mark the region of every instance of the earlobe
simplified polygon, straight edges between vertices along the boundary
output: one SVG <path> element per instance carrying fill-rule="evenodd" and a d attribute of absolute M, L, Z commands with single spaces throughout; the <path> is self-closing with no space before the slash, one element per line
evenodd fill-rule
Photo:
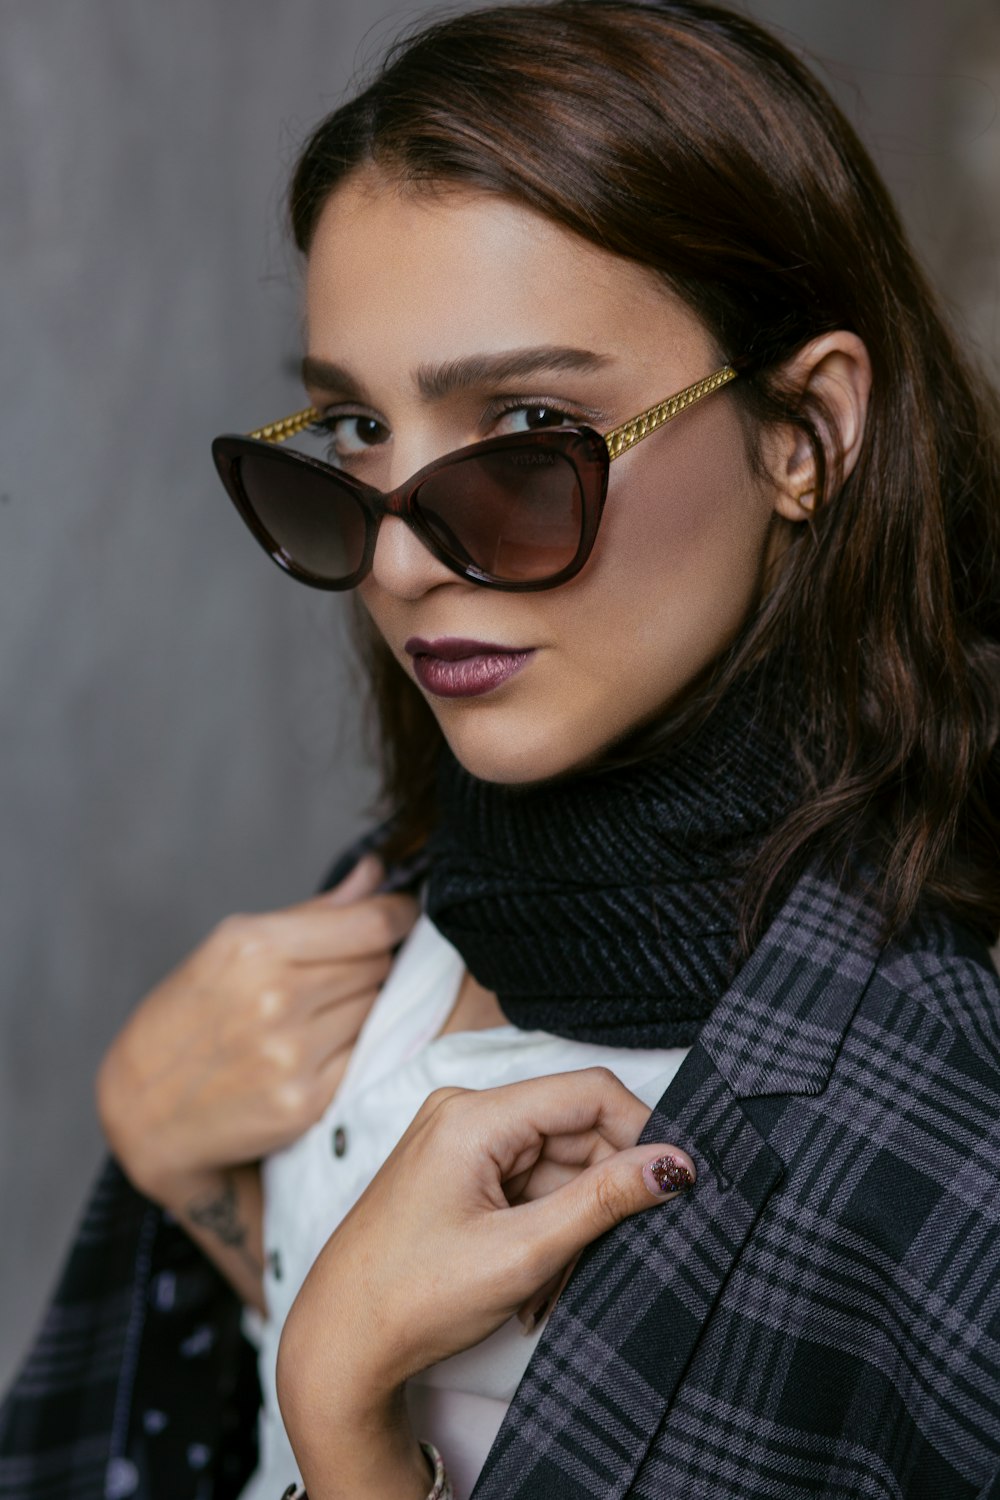
<path fill-rule="evenodd" d="M 807 343 L 785 369 L 786 381 L 801 392 L 802 405 L 816 414 L 828 472 L 845 480 L 855 467 L 863 442 L 872 375 L 867 348 L 858 336 L 846 330 L 837 330 Z M 771 470 L 776 486 L 774 509 L 789 521 L 798 522 L 810 519 L 815 512 L 817 488 L 815 455 L 806 434 L 797 428 L 785 427 L 779 440 L 777 459 Z"/>
<path fill-rule="evenodd" d="M 799 521 L 809 519 L 813 516 L 815 505 L 815 486 L 810 486 L 794 494 L 788 495 L 780 495 L 776 509 L 787 519 Z"/>
<path fill-rule="evenodd" d="M 778 514 L 789 521 L 798 522 L 809 520 L 814 513 L 817 477 L 814 452 L 806 434 L 798 428 L 787 427 L 782 429 L 783 439 L 778 463 L 772 466 L 775 483 L 774 507 Z"/>

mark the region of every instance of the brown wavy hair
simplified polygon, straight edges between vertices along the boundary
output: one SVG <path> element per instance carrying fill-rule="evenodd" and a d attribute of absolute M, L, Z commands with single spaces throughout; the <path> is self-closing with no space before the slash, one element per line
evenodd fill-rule
<path fill-rule="evenodd" d="M 806 671 L 780 673 L 763 710 L 780 715 L 790 730 L 803 780 L 803 797 L 761 848 L 745 881 L 741 937 L 748 952 L 772 903 L 811 859 L 844 872 L 861 854 L 877 874 L 872 888 L 888 934 L 929 897 L 989 942 L 1000 926 L 1000 427 L 996 396 L 959 349 L 906 239 L 895 206 L 854 131 L 813 74 L 765 30 L 729 10 L 691 0 L 556 0 L 489 8 L 446 18 L 397 43 L 368 87 L 316 127 L 298 159 L 288 197 L 294 242 L 305 255 L 328 195 L 355 169 L 374 164 L 402 186 L 468 185 L 529 207 L 587 241 L 653 269 L 694 311 L 742 376 L 731 389 L 758 431 L 766 423 L 792 423 L 809 438 L 819 475 L 813 519 L 796 527 L 776 582 L 694 698 L 605 757 L 610 766 L 651 754 L 694 717 L 709 712 L 734 680 L 794 641 Z M 425 701 L 371 629 L 362 642 L 377 705 L 386 805 L 397 810 L 385 851 L 390 857 L 419 846 L 433 821 L 433 774 L 442 736 Z M 863 448 L 850 477 L 843 481 L 825 412 L 783 383 L 783 366 L 807 341 L 834 329 L 853 330 L 868 347 L 874 378 Z"/>

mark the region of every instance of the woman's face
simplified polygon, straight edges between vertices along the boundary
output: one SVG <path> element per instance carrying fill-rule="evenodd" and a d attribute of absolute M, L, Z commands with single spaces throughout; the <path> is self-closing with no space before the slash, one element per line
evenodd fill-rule
<path fill-rule="evenodd" d="M 335 441 L 344 468 L 384 490 L 395 487 L 433 459 L 477 440 L 568 419 L 605 431 L 709 374 L 724 362 L 695 316 L 645 269 L 592 246 L 531 211 L 490 195 L 455 189 L 401 191 L 373 174 L 350 179 L 329 198 L 319 220 L 308 262 L 306 385 L 313 404 L 336 422 Z M 612 464 L 604 515 L 592 554 L 576 578 L 551 590 L 517 594 L 483 588 L 450 572 L 397 517 L 382 520 L 371 574 L 358 588 L 365 607 L 398 662 L 424 694 L 458 760 L 479 779 L 509 783 L 540 780 L 581 766 L 679 698 L 734 636 L 758 597 L 778 539 L 773 489 L 748 462 L 746 427 L 727 389 L 687 410 Z M 441 690 L 456 673 L 413 655 L 415 639 L 435 645 L 456 637 L 527 653 L 518 669 L 487 691 L 455 696 Z"/>

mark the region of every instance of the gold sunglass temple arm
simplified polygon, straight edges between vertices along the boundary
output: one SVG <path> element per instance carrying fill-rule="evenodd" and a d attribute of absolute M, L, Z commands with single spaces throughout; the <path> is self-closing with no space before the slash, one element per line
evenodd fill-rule
<path fill-rule="evenodd" d="M 263 441 L 274 444 L 279 444 L 302 431 L 320 418 L 320 412 L 315 408 L 310 406 L 289 416 L 250 432 L 246 435 L 251 439 Z"/>
<path fill-rule="evenodd" d="M 684 410 L 737 377 L 737 370 L 727 365 L 701 381 L 695 383 L 642 413 L 604 435 L 610 461 L 615 459 Z M 311 406 L 289 416 L 250 432 L 248 437 L 273 444 L 279 444 L 294 436 L 320 419 L 320 412 Z"/>
<path fill-rule="evenodd" d="M 604 435 L 610 460 L 614 460 L 684 410 L 737 377 L 737 371 L 728 364 L 704 379 L 691 385 L 662 402 L 650 408 Z"/>

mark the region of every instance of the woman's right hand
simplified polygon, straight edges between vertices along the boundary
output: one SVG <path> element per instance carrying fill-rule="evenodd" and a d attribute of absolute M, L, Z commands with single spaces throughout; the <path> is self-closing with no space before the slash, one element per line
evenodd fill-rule
<path fill-rule="evenodd" d="M 97 1076 L 98 1111 L 109 1144 L 128 1176 L 143 1192 L 170 1208 L 210 1174 L 252 1162 L 292 1142 L 320 1118 L 336 1090 L 357 1034 L 391 965 L 393 951 L 417 919 L 417 902 L 405 894 L 375 894 L 384 871 L 376 856 L 366 856 L 334 890 L 279 911 L 227 917 L 185 961 L 145 997 L 109 1048 Z"/>
<path fill-rule="evenodd" d="M 587 1245 L 631 1214 L 653 1210 L 695 1185 L 696 1165 L 686 1151 L 669 1143 L 636 1145 L 651 1110 L 609 1071 L 598 1066 L 479 1090 L 440 1088 L 429 1096 L 372 1182 L 334 1231 L 305 1279 L 283 1328 L 277 1363 L 277 1393 L 284 1423 L 310 1496 L 425 1497 L 428 1470 L 407 1416 L 405 1383 L 413 1374 L 480 1342 L 563 1272 Z"/>

